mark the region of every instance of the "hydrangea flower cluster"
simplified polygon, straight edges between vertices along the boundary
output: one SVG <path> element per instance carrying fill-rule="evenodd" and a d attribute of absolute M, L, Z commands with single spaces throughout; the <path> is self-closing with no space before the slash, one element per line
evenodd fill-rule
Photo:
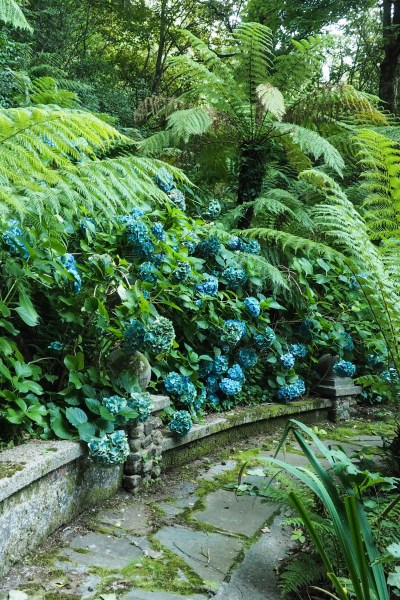
<path fill-rule="evenodd" d="M 147 350 L 155 354 L 158 354 L 166 351 L 170 349 L 175 338 L 175 333 L 173 325 L 171 321 L 164 317 L 156 317 L 148 327 L 145 333 L 144 339 L 144 343 Z"/>
<path fill-rule="evenodd" d="M 341 345 L 344 350 L 352 351 L 354 348 L 354 343 L 352 337 L 349 333 L 345 332 L 342 335 L 342 340 L 343 340 Z"/>
<path fill-rule="evenodd" d="M 268 350 L 276 339 L 276 335 L 274 331 L 268 326 L 264 329 L 264 334 L 255 334 L 253 338 L 255 345 L 259 350 L 264 351 Z"/>
<path fill-rule="evenodd" d="M 138 413 L 138 415 L 135 420 L 139 423 L 143 423 L 149 419 L 151 412 L 151 402 L 150 395 L 146 392 L 140 392 L 138 393 L 132 393 L 131 396 L 132 399 L 129 403 L 130 408 L 131 408 Z"/>
<path fill-rule="evenodd" d="M 112 415 L 118 415 L 122 410 L 126 408 L 128 404 L 126 399 L 116 395 L 105 398 L 103 398 L 102 403 L 106 408 Z"/>
<path fill-rule="evenodd" d="M 234 290 L 245 285 L 248 279 L 247 272 L 243 269 L 239 267 L 235 267 L 231 266 L 224 270 L 222 274 L 223 278 L 227 281 L 227 286 Z"/>
<path fill-rule="evenodd" d="M 258 357 L 257 359 L 257 354 L 254 349 L 250 348 L 241 348 L 238 353 L 237 358 L 238 362 L 243 369 L 248 369 L 254 367 L 257 363 Z"/>
<path fill-rule="evenodd" d="M 174 412 L 173 418 L 169 424 L 169 428 L 171 432 L 180 437 L 185 435 L 189 432 L 193 425 L 190 413 L 184 410 Z"/>
<path fill-rule="evenodd" d="M 132 247 L 139 258 L 150 259 L 154 251 L 154 246 L 151 240 L 149 232 L 145 223 L 132 217 L 128 217 L 126 224 L 127 238 Z"/>
<path fill-rule="evenodd" d="M 219 386 L 222 392 L 226 394 L 227 396 L 231 396 L 236 395 L 242 391 L 242 382 L 238 380 L 236 380 L 229 378 L 224 378 L 220 381 Z"/>
<path fill-rule="evenodd" d="M 308 350 L 305 344 L 292 344 L 289 346 L 289 350 L 294 357 L 297 358 L 303 358 L 307 356 L 308 352 Z"/>
<path fill-rule="evenodd" d="M 220 249 L 221 245 L 220 241 L 216 236 L 207 238 L 206 238 L 197 244 L 196 249 L 196 253 L 200 256 L 207 259 L 208 258 L 213 257 L 217 254 Z"/>
<path fill-rule="evenodd" d="M 159 188 L 165 192 L 169 192 L 173 189 L 174 185 L 174 179 L 172 175 L 168 171 L 165 167 L 159 169 L 156 175 L 156 182 Z"/>
<path fill-rule="evenodd" d="M 229 364 L 228 357 L 222 354 L 218 355 L 211 364 L 212 366 L 212 372 L 216 374 L 217 375 L 221 375 L 227 372 L 229 367 Z"/>
<path fill-rule="evenodd" d="M 185 283 L 188 279 L 190 275 L 191 271 L 191 268 L 189 263 L 185 261 L 179 261 L 176 268 L 173 272 L 172 275 L 173 280 L 177 283 Z"/>
<path fill-rule="evenodd" d="M 159 253 L 155 253 L 153 257 L 153 261 L 155 266 L 160 266 L 165 260 L 166 256 L 164 252 L 157 252 Z"/>
<path fill-rule="evenodd" d="M 389 383 L 397 383 L 399 379 L 399 376 L 396 369 L 394 367 L 390 367 L 389 369 L 382 372 L 380 376 L 385 381 Z"/>
<path fill-rule="evenodd" d="M 218 389 L 218 377 L 215 375 L 209 375 L 206 379 L 206 385 L 207 391 L 214 392 L 216 392 Z"/>
<path fill-rule="evenodd" d="M 52 341 L 48 346 L 48 348 L 53 350 L 56 351 L 62 351 L 64 346 L 63 345 L 61 342 L 57 341 Z"/>
<path fill-rule="evenodd" d="M 189 406 L 194 404 L 197 399 L 197 394 L 196 389 L 193 383 L 191 383 L 190 378 L 179 373 L 175 372 L 171 372 L 166 376 L 164 383 L 165 389 L 170 393 L 178 398 L 181 403 Z"/>
<path fill-rule="evenodd" d="M 154 264 L 150 262 L 144 262 L 139 266 L 138 273 L 139 277 L 142 281 L 154 284 L 157 282 L 157 275 L 155 272 L 154 268 Z"/>
<path fill-rule="evenodd" d="M 256 240 L 244 239 L 238 236 L 231 236 L 227 243 L 228 249 L 232 251 L 241 251 L 250 254 L 260 254 L 261 250 L 260 244 Z"/>
<path fill-rule="evenodd" d="M 93 460 L 105 466 L 110 466 L 124 462 L 129 455 L 130 451 L 126 434 L 123 430 L 118 430 L 101 438 L 94 438 L 88 443 L 89 457 Z"/>
<path fill-rule="evenodd" d="M 343 360 L 339 360 L 333 367 L 333 373 L 338 376 L 341 377 L 353 377 L 356 371 L 356 366 L 352 363 L 348 361 Z"/>
<path fill-rule="evenodd" d="M 367 357 L 367 361 L 368 365 L 373 366 L 377 366 L 383 363 L 383 361 L 382 357 L 378 354 L 369 354 Z"/>
<path fill-rule="evenodd" d="M 5 244 L 9 247 L 9 251 L 14 255 L 21 255 L 25 259 L 29 257 L 29 253 L 25 245 L 22 241 L 17 240 L 18 237 L 23 237 L 23 233 L 19 226 L 19 221 L 12 219 L 8 221 L 8 225 L 9 229 L 3 233 L 3 240 Z"/>
<path fill-rule="evenodd" d="M 255 318 L 259 317 L 261 310 L 260 303 L 257 298 L 253 297 L 248 297 L 244 299 L 244 304 L 247 314 L 252 317 Z"/>
<path fill-rule="evenodd" d="M 165 232 L 163 224 L 159 222 L 155 222 L 151 227 L 152 234 L 153 234 L 155 238 L 161 241 L 165 241 L 166 239 L 166 232 Z"/>
<path fill-rule="evenodd" d="M 215 200 L 211 200 L 206 210 L 203 214 L 204 218 L 207 220 L 215 220 L 220 215 L 221 211 L 221 205 L 219 201 L 214 199 Z"/>
<path fill-rule="evenodd" d="M 186 211 L 186 207 L 185 196 L 179 189 L 173 188 L 168 195 L 171 201 L 175 204 L 177 208 L 184 212 Z"/>
<path fill-rule="evenodd" d="M 190 240 L 186 240 L 182 242 L 182 245 L 187 248 L 188 252 L 188 255 L 192 255 L 195 251 L 198 243 L 198 241 Z"/>
<path fill-rule="evenodd" d="M 61 257 L 61 261 L 64 266 L 68 272 L 72 275 L 74 280 L 73 288 L 76 295 L 81 289 L 81 284 L 82 286 L 81 278 L 77 269 L 75 258 L 72 254 L 68 253 Z"/>
<path fill-rule="evenodd" d="M 228 377 L 231 379 L 242 382 L 243 383 L 246 379 L 243 371 L 240 365 L 236 363 L 228 370 Z"/>
<path fill-rule="evenodd" d="M 143 347 L 145 335 L 145 329 L 142 323 L 138 320 L 131 320 L 128 326 L 125 330 L 123 334 L 124 338 L 124 349 L 127 354 L 132 354 L 136 351 Z"/>
<path fill-rule="evenodd" d="M 293 354 L 291 353 L 285 353 L 280 356 L 280 361 L 283 368 L 288 371 L 289 370 L 293 368 L 295 364 L 295 358 Z"/>
<path fill-rule="evenodd" d="M 236 346 L 246 333 L 246 326 L 245 322 L 237 320 L 226 320 L 224 324 L 223 329 L 222 340 L 230 346 Z"/>
<path fill-rule="evenodd" d="M 305 393 L 305 385 L 303 379 L 298 379 L 295 383 L 280 387 L 276 394 L 277 400 L 282 403 L 286 403 L 291 401 L 299 397 Z"/>
<path fill-rule="evenodd" d="M 200 294 L 200 295 L 216 297 L 218 293 L 218 280 L 216 277 L 209 275 L 205 275 L 204 281 L 201 283 L 196 285 L 196 289 Z"/>

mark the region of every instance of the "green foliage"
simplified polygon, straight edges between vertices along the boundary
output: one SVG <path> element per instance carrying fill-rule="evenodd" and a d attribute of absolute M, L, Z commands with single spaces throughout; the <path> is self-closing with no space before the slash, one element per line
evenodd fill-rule
<path fill-rule="evenodd" d="M 0 20 L 9 25 L 13 27 L 24 29 L 29 31 L 33 31 L 31 27 L 28 23 L 21 9 L 16 0 L 1 0 L 0 5 Z"/>

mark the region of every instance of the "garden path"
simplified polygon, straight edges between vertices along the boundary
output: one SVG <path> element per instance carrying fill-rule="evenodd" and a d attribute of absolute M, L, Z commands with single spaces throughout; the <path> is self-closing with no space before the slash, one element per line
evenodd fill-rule
<path fill-rule="evenodd" d="M 22 563 L 0 583 L 0 600 L 70 600 L 90 598 L 104 600 L 205 600 L 212 597 L 216 600 L 280 600 L 275 569 L 291 545 L 289 530 L 282 526 L 282 515 L 278 506 L 271 506 L 252 496 L 238 496 L 224 488 L 228 483 L 237 481 L 238 470 L 244 461 L 272 455 L 271 450 L 241 451 L 232 449 L 220 460 L 201 459 L 166 474 L 158 488 L 136 498 L 122 493 L 100 509 L 93 509 L 54 535 L 39 553 Z M 346 450 L 359 450 L 363 445 L 381 446 L 381 437 L 371 435 L 347 441 Z M 292 445 L 284 458 L 290 464 L 303 465 L 306 459 Z M 243 480 L 259 484 L 264 480 L 257 475 L 245 475 Z M 327 443 L 338 444 L 333 440 L 323 440 Z"/>

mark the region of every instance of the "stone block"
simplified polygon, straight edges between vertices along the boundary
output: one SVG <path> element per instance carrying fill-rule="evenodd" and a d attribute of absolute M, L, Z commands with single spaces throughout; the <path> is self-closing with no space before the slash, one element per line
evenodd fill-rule
<path fill-rule="evenodd" d="M 158 465 L 157 465 L 153 467 L 152 472 L 151 474 L 152 478 L 156 478 L 160 477 L 161 473 L 161 467 Z"/>
<path fill-rule="evenodd" d="M 128 476 L 124 475 L 122 480 L 123 486 L 127 491 L 135 491 L 140 484 L 141 483 L 142 477 L 139 475 Z"/>
<path fill-rule="evenodd" d="M 148 421 L 144 423 L 144 434 L 145 436 L 149 436 L 152 432 L 154 428 L 153 424 L 150 419 Z"/>
<path fill-rule="evenodd" d="M 153 468 L 154 463 L 153 460 L 148 460 L 143 463 L 142 472 L 146 474 L 150 472 Z"/>
<path fill-rule="evenodd" d="M 128 439 L 128 441 L 130 449 L 133 453 L 138 452 L 141 448 L 141 439 L 139 438 L 135 439 Z"/>
<path fill-rule="evenodd" d="M 131 456 L 129 456 L 124 466 L 124 473 L 127 475 L 136 475 L 141 473 L 142 469 L 142 460 L 131 460 Z"/>
<path fill-rule="evenodd" d="M 163 440 L 163 436 L 162 431 L 158 430 L 153 431 L 152 437 L 153 441 L 153 443 L 157 445 L 161 445 Z"/>
<path fill-rule="evenodd" d="M 143 424 L 142 424 L 128 428 L 128 437 L 131 439 L 136 439 L 142 437 L 144 434 L 144 428 Z"/>
<path fill-rule="evenodd" d="M 149 447 L 152 443 L 152 436 L 150 435 L 142 439 L 142 448 L 145 449 Z"/>
<path fill-rule="evenodd" d="M 161 428 L 163 427 L 163 423 L 161 418 L 157 417 L 152 417 L 150 420 L 153 425 L 154 428 L 157 429 Z"/>

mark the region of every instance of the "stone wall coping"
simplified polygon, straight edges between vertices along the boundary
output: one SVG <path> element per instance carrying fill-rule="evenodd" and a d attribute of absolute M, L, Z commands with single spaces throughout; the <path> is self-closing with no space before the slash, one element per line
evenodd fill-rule
<path fill-rule="evenodd" d="M 0 469 L 3 463 L 7 463 L 5 466 L 16 470 L 9 476 L 4 476 L 0 478 L 0 502 L 45 475 L 79 458 L 85 454 L 85 447 L 78 442 L 74 442 L 62 440 L 47 441 L 33 440 L 10 449 L 0 452 Z"/>
<path fill-rule="evenodd" d="M 271 419 L 284 416 L 296 418 L 296 416 L 302 413 L 320 409 L 329 408 L 332 406 L 332 401 L 326 398 L 318 399 L 305 399 L 287 404 L 263 404 L 252 407 L 244 407 L 221 414 L 214 414 L 206 416 L 205 421 L 194 425 L 187 435 L 180 438 L 174 437 L 172 433 L 164 431 L 163 452 L 186 445 L 199 439 L 204 438 L 224 430 L 259 421 Z"/>
<path fill-rule="evenodd" d="M 152 404 L 151 413 L 156 413 L 161 411 L 170 406 L 171 403 L 169 397 L 161 395 L 151 395 Z"/>

